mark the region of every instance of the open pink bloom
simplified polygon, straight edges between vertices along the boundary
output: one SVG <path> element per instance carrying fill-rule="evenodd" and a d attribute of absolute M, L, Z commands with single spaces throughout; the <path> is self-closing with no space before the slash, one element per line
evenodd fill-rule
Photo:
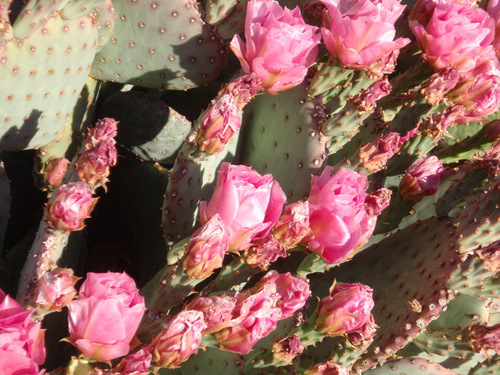
<path fill-rule="evenodd" d="M 337 283 L 330 292 L 330 296 L 324 298 L 320 301 L 318 313 L 316 320 L 316 326 L 318 330 L 326 335 L 331 337 L 354 333 L 362 334 L 367 332 L 373 335 L 374 332 L 367 330 L 365 325 L 371 318 L 371 311 L 375 305 L 372 296 L 373 291 L 370 287 L 357 283 L 352 284 L 346 283 Z M 365 342 L 372 337 L 364 337 Z"/>
<path fill-rule="evenodd" d="M 81 286 L 78 300 L 73 300 L 68 306 L 69 313 L 68 318 L 69 332 L 70 336 L 68 341 L 77 347 L 84 355 L 90 359 L 101 361 L 108 361 L 126 355 L 130 350 L 130 344 L 136 332 L 145 310 L 144 298 L 140 296 L 134 280 L 125 273 L 106 272 L 108 273 L 88 273 L 87 278 Z"/>
<path fill-rule="evenodd" d="M 37 305 L 46 310 L 55 310 L 59 311 L 70 303 L 77 293 L 76 289 L 74 287 L 79 278 L 73 275 L 73 270 L 64 268 L 56 267 L 56 268 L 45 273 L 39 280 L 37 284 L 36 301 Z"/>
<path fill-rule="evenodd" d="M 366 232 L 372 230 L 368 225 L 368 217 L 365 206 L 366 190 L 369 184 L 366 177 L 351 170 L 343 168 L 333 173 L 333 167 L 327 166 L 320 176 L 312 177 L 311 189 L 309 197 L 310 215 L 309 219 L 311 232 L 305 239 L 309 249 L 321 256 L 329 264 L 340 263 L 351 255 Z"/>
<path fill-rule="evenodd" d="M 97 201 L 97 198 L 92 198 L 92 192 L 86 183 L 80 181 L 75 183 L 60 185 L 56 191 L 54 200 L 48 203 L 46 207 L 46 212 L 51 224 L 55 229 L 65 231 L 76 231 L 84 228 L 83 221 L 88 218 Z"/>
<path fill-rule="evenodd" d="M 160 334 L 153 338 L 151 345 L 153 349 L 153 359 L 152 361 L 155 366 L 170 368 L 177 368 L 181 363 L 185 361 L 192 355 L 196 353 L 200 345 L 203 331 L 206 327 L 202 312 L 191 310 L 185 310 L 176 315 L 166 328 Z"/>
<path fill-rule="evenodd" d="M 453 67 L 467 70 L 474 66 L 474 58 L 485 50 L 493 40 L 495 33 L 495 22 L 483 9 L 471 7 L 468 3 L 462 3 L 452 0 L 441 0 L 437 1 L 427 0 L 421 0 L 415 5 L 414 13 L 415 17 L 410 20 L 409 24 L 423 52 L 423 58 L 437 70 L 447 67 Z M 417 13 L 415 9 L 421 9 Z"/>
<path fill-rule="evenodd" d="M 228 94 L 224 94 L 210 107 L 201 120 L 199 129 L 197 133 L 196 142 L 200 150 L 211 154 L 222 151 L 233 135 L 239 131 L 241 124 L 240 113 L 232 96 Z"/>
<path fill-rule="evenodd" d="M 0 373 L 12 375 L 38 375 L 44 373 L 39 371 L 39 366 L 44 363 L 46 354 L 44 344 L 44 336 L 45 330 L 41 330 L 41 322 L 36 323 L 31 320 L 32 311 L 26 311 L 16 300 L 5 294 L 0 288 Z"/>
<path fill-rule="evenodd" d="M 254 241 L 265 237 L 280 216 L 286 197 L 278 183 L 270 174 L 262 176 L 251 168 L 243 165 L 232 165 L 228 163 L 222 163 L 219 172 L 214 194 L 209 202 L 204 201 L 200 202 L 200 219 L 203 225 L 217 213 L 226 226 L 229 232 L 229 251 L 235 251 L 244 250 Z"/>
<path fill-rule="evenodd" d="M 45 174 L 45 179 L 50 186 L 55 187 L 59 185 L 62 181 L 70 162 L 69 160 L 63 157 L 51 159 L 46 166 L 44 170 Z"/>
<path fill-rule="evenodd" d="M 423 199 L 424 196 L 434 194 L 438 191 L 441 179 L 445 169 L 444 168 L 440 160 L 435 156 L 431 156 L 429 157 L 423 157 L 418 160 L 409 167 L 399 186 L 400 194 L 405 201 L 415 203 Z"/>
<path fill-rule="evenodd" d="M 228 231 L 223 223 L 220 219 L 218 214 L 215 214 L 199 229 L 193 234 L 188 243 L 186 253 L 183 262 L 183 266 L 187 274 L 198 279 L 203 279 L 209 276 L 217 268 L 222 266 L 225 253 L 228 249 Z"/>
<path fill-rule="evenodd" d="M 281 7 L 277 1 L 271 0 L 249 0 L 247 7 L 247 12 L 245 22 L 245 41 L 237 35 L 233 38 L 230 47 L 240 62 L 243 69 L 246 73 L 254 72 L 261 80 L 263 89 L 271 93 L 276 93 L 293 87 L 301 83 L 306 75 L 308 67 L 312 65 L 316 59 L 320 37 L 316 32 L 317 28 L 305 23 L 298 7 L 293 10 Z"/>
<path fill-rule="evenodd" d="M 303 372 L 303 375 L 349 375 L 349 370 L 345 367 L 332 361 L 327 361 L 327 362 L 314 365 L 310 367 Z"/>
<path fill-rule="evenodd" d="M 276 304 L 281 310 L 281 319 L 285 319 L 293 315 L 293 314 L 304 306 L 311 293 L 308 283 L 304 280 L 293 276 L 289 273 L 279 274 L 274 270 L 267 273 L 251 290 L 253 294 L 257 293 L 264 288 L 272 288 L 268 291 L 271 293 L 276 293 L 278 297 Z"/>
<path fill-rule="evenodd" d="M 398 50 L 408 44 L 410 40 L 406 38 L 394 39 L 396 32 L 394 24 L 405 8 L 396 0 L 322 0 L 328 10 L 325 14 L 324 23 L 322 30 L 323 39 L 328 50 L 345 66 L 352 68 L 362 69 L 366 68 L 381 58 L 393 51 Z"/>

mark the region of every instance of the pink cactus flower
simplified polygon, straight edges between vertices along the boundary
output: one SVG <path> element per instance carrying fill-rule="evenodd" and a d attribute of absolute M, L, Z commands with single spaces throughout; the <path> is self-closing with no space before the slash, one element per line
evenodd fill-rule
<path fill-rule="evenodd" d="M 371 318 L 371 311 L 375 305 L 372 297 L 373 291 L 370 287 L 357 283 L 352 284 L 346 283 L 337 283 L 330 291 L 330 295 L 322 299 L 319 304 L 318 315 L 316 319 L 316 326 L 318 330 L 328 336 L 333 337 L 342 335 L 355 333 L 362 334 L 366 332 L 373 334 L 375 332 L 367 331 L 365 325 Z M 362 337 L 366 341 L 372 337 Z"/>
<path fill-rule="evenodd" d="M 89 359 L 100 361 L 108 361 L 125 355 L 131 350 L 131 342 L 134 337 L 145 310 L 144 298 L 140 296 L 134 280 L 125 273 L 106 272 L 108 273 L 88 273 L 86 279 L 80 289 L 78 300 L 73 300 L 68 306 L 69 313 L 68 318 L 69 331 L 70 337 L 66 340 L 78 348 Z"/>
<path fill-rule="evenodd" d="M 98 120 L 93 128 L 89 130 L 89 133 L 86 139 L 86 143 L 91 147 L 95 147 L 100 142 L 113 140 L 117 135 L 117 128 L 118 122 L 111 118 L 104 118 L 99 120 Z"/>
<path fill-rule="evenodd" d="M 423 84 L 420 91 L 421 94 L 426 97 L 428 103 L 433 106 L 437 106 L 445 101 L 445 95 L 455 87 L 459 80 L 460 76 L 459 71 L 455 68 L 450 67 L 446 67 L 433 74 L 428 81 Z"/>
<path fill-rule="evenodd" d="M 372 229 L 368 227 L 368 217 L 364 203 L 367 195 L 365 191 L 368 187 L 368 182 L 365 176 L 344 168 L 333 173 L 333 168 L 329 166 L 318 176 L 312 178 L 310 195 L 308 199 L 310 206 L 310 215 L 309 219 L 311 232 L 304 240 L 307 244 L 309 249 L 321 256 L 329 264 L 339 263 L 351 256 L 364 233 Z"/>
<path fill-rule="evenodd" d="M 212 154 L 222 151 L 233 135 L 239 131 L 241 124 L 240 113 L 234 101 L 233 97 L 228 94 L 224 94 L 210 107 L 201 120 L 199 129 L 197 131 L 196 142 L 200 150 Z"/>
<path fill-rule="evenodd" d="M 304 306 L 311 293 L 309 285 L 305 280 L 292 276 L 290 273 L 280 274 L 273 270 L 268 272 L 251 290 L 252 294 L 259 293 L 262 289 L 270 288 L 269 292 L 275 294 L 278 298 L 276 304 L 281 310 L 281 319 L 285 319 L 292 316 L 293 314 Z"/>
<path fill-rule="evenodd" d="M 214 270 L 222 266 L 225 254 L 228 249 L 228 237 L 229 233 L 224 224 L 220 219 L 218 214 L 215 214 L 199 229 L 192 235 L 188 243 L 186 252 L 183 261 L 183 267 L 188 275 L 201 280 L 211 275 Z"/>
<path fill-rule="evenodd" d="M 447 67 L 452 67 L 464 70 L 468 70 L 475 65 L 474 59 L 490 45 L 495 35 L 495 22 L 483 9 L 472 7 L 466 3 L 462 3 L 452 0 L 442 0 L 438 1 L 426 0 L 420 0 L 415 6 L 409 24 L 423 52 L 423 58 L 437 70 Z"/>
<path fill-rule="evenodd" d="M 394 24 L 405 8 L 396 0 L 322 0 L 328 10 L 325 14 L 324 23 L 322 30 L 323 39 L 327 48 L 343 65 L 351 68 L 362 69 L 366 68 L 391 52 L 402 48 L 411 41 L 405 37 L 394 40 L 396 32 Z"/>
<path fill-rule="evenodd" d="M 273 235 L 281 244 L 287 248 L 292 248 L 302 241 L 309 232 L 309 202 L 305 201 L 299 201 L 285 206 L 283 215 L 278 220 L 272 230 Z"/>
<path fill-rule="evenodd" d="M 271 263 L 275 262 L 279 257 L 285 258 L 287 254 L 286 250 L 282 244 L 277 241 L 273 235 L 269 234 L 264 238 L 257 241 L 251 246 L 247 249 L 245 256 L 245 262 L 253 267 L 257 267 L 263 270 L 267 270 Z"/>
<path fill-rule="evenodd" d="M 92 210 L 97 202 L 97 198 L 92 198 L 92 192 L 86 183 L 80 181 L 75 183 L 60 185 L 56 191 L 54 200 L 48 203 L 45 209 L 50 222 L 51 226 L 58 230 L 67 231 L 77 231 L 84 228 L 84 220 L 89 217 Z"/>
<path fill-rule="evenodd" d="M 152 361 L 155 366 L 170 368 L 177 368 L 181 363 L 185 361 L 192 355 L 196 353 L 200 345 L 203 331 L 206 327 L 202 312 L 191 310 L 185 310 L 176 315 L 166 328 L 160 334 L 153 338 L 151 345 L 153 349 L 153 357 Z"/>
<path fill-rule="evenodd" d="M 273 358 L 283 363 L 290 365 L 295 357 L 303 352 L 304 346 L 297 335 L 293 335 L 280 340 L 274 342 L 272 348 Z"/>
<path fill-rule="evenodd" d="M 332 361 L 327 361 L 327 362 L 314 365 L 310 367 L 303 372 L 303 375 L 349 375 L 349 370 L 345 367 Z"/>
<path fill-rule="evenodd" d="M 232 165 L 228 163 L 222 163 L 219 172 L 214 194 L 209 202 L 204 201 L 200 202 L 200 218 L 203 225 L 217 213 L 227 227 L 229 234 L 229 251 L 235 251 L 244 250 L 254 241 L 265 237 L 280 216 L 286 197 L 278 182 L 273 179 L 272 175 L 261 175 L 249 167 L 242 165 Z"/>
<path fill-rule="evenodd" d="M 111 370 L 110 375 L 148 375 L 152 372 L 149 371 L 151 365 L 152 357 L 152 348 L 148 346 L 141 349 L 134 353 L 128 355 L 120 361 L 118 365 Z"/>
<path fill-rule="evenodd" d="M 388 79 L 385 75 L 383 78 L 377 81 L 372 84 L 366 89 L 361 90 L 360 93 L 353 98 L 356 108 L 360 111 L 373 112 L 376 106 L 376 102 L 380 99 L 386 96 L 391 92 L 392 88 L 391 84 L 389 83 Z"/>
<path fill-rule="evenodd" d="M 56 187 L 61 184 L 64 176 L 71 161 L 63 157 L 51 159 L 45 167 L 44 169 L 45 175 L 45 179 L 48 184 L 53 187 Z"/>
<path fill-rule="evenodd" d="M 404 200 L 411 203 L 415 203 L 421 200 L 425 195 L 433 195 L 438 191 L 441 179 L 441 177 L 445 170 L 440 160 L 435 156 L 428 157 L 424 157 L 418 160 L 409 167 L 399 186 L 400 194 Z"/>
<path fill-rule="evenodd" d="M 27 311 L 18 303 L 14 299 L 7 295 L 0 289 L 0 371 L 2 374 L 17 375 L 41 375 L 44 371 L 39 371 L 39 366 L 45 362 L 46 353 L 44 343 L 44 336 L 45 330 L 42 330 L 40 321 L 36 323 L 31 320 L 32 311 Z"/>
<path fill-rule="evenodd" d="M 74 287 L 79 278 L 73 275 L 73 270 L 65 268 L 56 267 L 56 268 L 45 273 L 39 280 L 37 284 L 36 299 L 36 304 L 46 310 L 59 311 L 70 303 L 77 294 L 75 287 Z"/>
<path fill-rule="evenodd" d="M 220 296 L 203 297 L 199 297 L 195 299 L 186 306 L 186 309 L 199 311 L 203 313 L 206 324 L 207 325 L 203 333 L 208 334 L 219 331 L 234 324 L 233 319 L 235 315 L 235 309 L 238 301 L 237 297 L 224 295 Z"/>
<path fill-rule="evenodd" d="M 359 151 L 359 158 L 364 168 L 372 172 L 376 172 L 382 170 L 387 166 L 387 162 L 401 147 L 403 143 L 400 134 L 396 132 L 390 132 L 383 136 L 378 138 L 373 142 L 362 146 Z"/>
<path fill-rule="evenodd" d="M 495 20 L 495 28 L 496 30 L 495 37 L 492 43 L 497 53 L 497 55 L 500 54 L 500 1 L 498 0 L 490 0 L 488 1 L 487 10 L 488 14 Z"/>
<path fill-rule="evenodd" d="M 245 41 L 237 35 L 233 38 L 230 47 L 240 62 L 243 69 L 246 73 L 254 72 L 261 80 L 261 85 L 268 93 L 276 93 L 293 87 L 301 83 L 306 75 L 308 67 L 312 65 L 316 59 L 320 37 L 316 32 L 317 28 L 305 23 L 298 7 L 293 10 L 281 7 L 277 1 L 271 0 L 249 0 L 247 7 L 247 12 L 245 22 Z"/>
<path fill-rule="evenodd" d="M 76 163 L 76 170 L 80 179 L 85 181 L 90 185 L 95 185 L 99 183 L 104 186 L 110 173 L 110 167 L 116 165 L 117 161 L 117 152 L 114 140 L 106 140 L 97 143 L 94 147 L 89 148 L 84 151 Z"/>

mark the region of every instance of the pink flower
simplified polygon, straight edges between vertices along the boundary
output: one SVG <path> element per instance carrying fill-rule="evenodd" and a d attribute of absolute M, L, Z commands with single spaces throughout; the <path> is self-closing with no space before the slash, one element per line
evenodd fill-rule
<path fill-rule="evenodd" d="M 453 67 L 461 69 L 470 69 L 474 64 L 474 58 L 485 50 L 493 40 L 495 33 L 495 22 L 483 9 L 472 7 L 468 4 L 450 0 L 433 1 L 429 0 L 421 0 L 415 6 L 414 12 L 415 18 L 410 20 L 409 24 L 423 52 L 423 58 L 437 70 L 447 67 Z M 420 13 L 415 9 L 421 9 Z"/>
<path fill-rule="evenodd" d="M 304 371 L 303 375 L 349 375 L 349 370 L 345 367 L 332 361 L 326 361 L 328 362 L 318 364 L 310 367 Z"/>
<path fill-rule="evenodd" d="M 370 287 L 357 283 L 352 284 L 346 283 L 337 283 L 330 292 L 330 296 L 322 299 L 319 304 L 318 315 L 316 319 L 316 326 L 318 330 L 328 336 L 332 337 L 347 334 L 357 333 L 361 334 L 367 330 L 365 325 L 371 318 L 371 311 L 375 305 L 372 296 L 373 291 Z M 364 337 L 365 342 L 372 337 Z"/>
<path fill-rule="evenodd" d="M 214 103 L 204 115 L 200 123 L 200 126 L 197 132 L 196 142 L 200 150 L 211 154 L 222 151 L 233 135 L 239 131 L 241 124 L 240 113 L 234 101 L 233 97 L 228 94 L 224 94 Z"/>
<path fill-rule="evenodd" d="M 333 173 L 333 168 L 329 166 L 320 175 L 312 178 L 310 195 L 308 200 L 310 205 L 310 215 L 309 219 L 311 232 L 305 239 L 309 249 L 321 256 L 329 264 L 340 263 L 351 255 L 366 231 L 372 230 L 368 227 L 368 217 L 364 203 L 367 195 L 365 191 L 368 187 L 368 182 L 365 176 L 344 168 Z"/>
<path fill-rule="evenodd" d="M 117 152 L 114 140 L 106 140 L 97 143 L 94 147 L 89 148 L 84 151 L 76 163 L 76 170 L 79 178 L 85 181 L 90 185 L 95 185 L 98 183 L 105 185 L 110 172 L 110 167 L 116 165 L 117 161 Z"/>
<path fill-rule="evenodd" d="M 204 319 L 207 325 L 203 333 L 208 334 L 219 331 L 235 323 L 233 319 L 235 315 L 235 310 L 238 299 L 233 296 L 221 295 L 223 296 L 198 297 L 186 306 L 186 309 L 199 311 L 203 313 Z"/>
<path fill-rule="evenodd" d="M 75 183 L 60 185 L 56 191 L 54 200 L 48 203 L 45 209 L 51 224 L 55 229 L 65 231 L 76 231 L 84 228 L 83 221 L 88 218 L 97 201 L 97 198 L 92 198 L 92 192 L 86 183 L 80 181 Z"/>
<path fill-rule="evenodd" d="M 231 43 L 231 48 L 240 62 L 243 69 L 246 73 L 254 72 L 260 79 L 262 87 L 270 93 L 274 93 L 288 89 L 301 83 L 307 73 L 307 68 L 313 64 L 316 59 L 320 35 L 316 33 L 317 27 L 306 24 L 302 18 L 298 6 L 293 11 L 282 7 L 275 0 L 250 0 L 248 3 L 245 24 L 245 42 L 236 34 Z"/>
<path fill-rule="evenodd" d="M 39 280 L 37 284 L 36 301 L 37 305 L 46 310 L 60 310 L 71 302 L 77 293 L 76 289 L 74 287 L 79 278 L 73 275 L 73 270 L 64 268 L 56 267 L 56 268 L 45 273 Z"/>
<path fill-rule="evenodd" d="M 45 179 L 50 186 L 55 187 L 59 185 L 62 181 L 70 162 L 69 160 L 63 157 L 51 159 L 45 167 L 44 171 L 45 173 Z"/>
<path fill-rule="evenodd" d="M 498 0 L 490 0 L 488 1 L 487 10 L 488 14 L 495 20 L 496 30 L 496 34 L 493 42 L 492 43 L 498 54 L 500 53 L 500 1 Z"/>
<path fill-rule="evenodd" d="M 199 229 L 193 234 L 188 243 L 186 253 L 183 262 L 183 266 L 187 274 L 198 279 L 203 279 L 209 276 L 217 268 L 222 266 L 225 253 L 228 249 L 228 231 L 223 223 L 220 219 L 218 214 L 215 214 Z"/>
<path fill-rule="evenodd" d="M 405 37 L 394 40 L 396 32 L 394 24 L 405 8 L 396 0 L 323 0 L 328 10 L 325 14 L 324 23 L 322 30 L 323 39 L 328 50 L 344 65 L 351 68 L 364 69 L 391 52 L 400 49 L 411 41 Z"/>
<path fill-rule="evenodd" d="M 202 338 L 202 331 L 206 328 L 206 324 L 200 311 L 187 310 L 181 312 L 175 316 L 166 329 L 154 338 L 151 344 L 153 351 L 153 362 L 155 366 L 170 368 L 177 368 L 182 362 L 186 361 L 189 357 L 197 352 Z"/>
<path fill-rule="evenodd" d="M 389 159 L 400 149 L 403 143 L 400 134 L 396 132 L 390 132 L 383 136 L 378 138 L 373 142 L 362 146 L 359 151 L 359 158 L 364 168 L 372 172 L 376 172 L 385 168 Z"/>
<path fill-rule="evenodd" d="M 287 248 L 292 248 L 302 241 L 305 236 L 309 233 L 309 202 L 305 201 L 298 201 L 298 202 L 285 206 L 283 215 L 278 220 L 272 230 L 272 232 L 276 239 Z"/>
<path fill-rule="evenodd" d="M 268 293 L 276 294 L 277 298 L 276 304 L 281 310 L 281 319 L 285 319 L 293 315 L 293 314 L 304 306 L 311 293 L 308 283 L 304 280 L 293 276 L 289 273 L 279 274 L 275 270 L 271 270 L 251 289 L 253 295 L 264 289 L 269 288 Z"/>
<path fill-rule="evenodd" d="M 91 147 L 95 146 L 100 142 L 113 140 L 117 135 L 117 126 L 118 122 L 111 118 L 104 118 L 99 120 L 98 120 L 93 128 L 89 130 L 89 134 L 86 139 L 86 143 Z"/>
<path fill-rule="evenodd" d="M 13 299 L 7 295 L 0 288 L 0 368 L 2 374 L 17 375 L 40 375 L 44 372 L 39 372 L 39 366 L 45 362 L 44 332 L 41 328 L 41 322 L 36 323 L 31 320 L 32 311 L 27 311 Z"/>
<path fill-rule="evenodd" d="M 136 332 L 145 310 L 144 298 L 140 295 L 133 279 L 124 273 L 106 272 L 108 273 L 88 273 L 87 278 L 81 286 L 78 300 L 73 300 L 68 306 L 69 314 L 68 318 L 69 332 L 70 336 L 68 341 L 77 347 L 87 358 L 99 361 L 108 361 L 122 356 L 130 352 L 130 344 Z"/>
<path fill-rule="evenodd" d="M 249 247 L 244 256 L 245 262 L 253 267 L 258 267 L 263 270 L 267 270 L 271 263 L 275 262 L 279 257 L 285 258 L 287 254 L 286 250 L 282 244 L 277 241 L 273 235 L 269 234 L 264 238 L 257 241 L 251 246 Z"/>
<path fill-rule="evenodd" d="M 428 157 L 423 157 L 411 165 L 408 169 L 400 184 L 399 188 L 400 194 L 404 200 L 413 203 L 420 201 L 425 195 L 433 195 L 438 191 L 444 168 L 440 160 L 435 156 Z"/>
<path fill-rule="evenodd" d="M 373 112 L 376 106 L 376 102 L 380 99 L 388 95 L 391 91 L 392 87 L 388 80 L 387 76 L 385 76 L 372 84 L 366 89 L 362 89 L 353 99 L 357 109 L 361 111 Z"/>
<path fill-rule="evenodd" d="M 262 176 L 249 167 L 242 165 L 232 165 L 228 163 L 222 163 L 219 172 L 214 194 L 209 202 L 204 201 L 200 202 L 200 219 L 203 225 L 217 213 L 227 227 L 229 234 L 229 251 L 244 250 L 254 241 L 265 237 L 280 216 L 286 197 L 278 182 L 273 179 L 272 175 L 266 175 Z"/>
<path fill-rule="evenodd" d="M 152 359 L 152 350 L 150 346 L 148 346 L 132 354 L 128 355 L 120 361 L 120 363 L 111 370 L 111 375 L 149 375 L 150 371 L 147 370 L 150 368 Z"/>

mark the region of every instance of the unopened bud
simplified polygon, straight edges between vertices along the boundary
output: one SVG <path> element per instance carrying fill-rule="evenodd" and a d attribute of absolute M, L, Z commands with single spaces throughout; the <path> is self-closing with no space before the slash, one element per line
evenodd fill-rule
<path fill-rule="evenodd" d="M 373 142 L 361 147 L 359 153 L 359 157 L 363 166 L 370 171 L 376 172 L 385 168 L 389 159 L 397 152 L 398 152 L 402 144 L 401 141 L 401 136 L 396 132 L 391 132 Z"/>
<path fill-rule="evenodd" d="M 415 203 L 421 200 L 425 196 L 434 194 L 438 191 L 441 179 L 441 177 L 445 170 L 440 160 L 435 156 L 431 156 L 429 157 L 424 157 L 418 160 L 409 167 L 399 186 L 399 190 L 400 194 L 404 200 L 411 203 Z"/>
<path fill-rule="evenodd" d="M 60 185 L 63 180 L 65 174 L 70 163 L 70 161 L 63 157 L 51 159 L 45 167 L 44 169 L 45 175 L 45 179 L 48 184 L 53 187 Z"/>

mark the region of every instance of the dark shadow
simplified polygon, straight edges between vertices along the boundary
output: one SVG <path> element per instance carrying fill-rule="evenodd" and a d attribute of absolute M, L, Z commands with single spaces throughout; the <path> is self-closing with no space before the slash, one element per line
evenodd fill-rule
<path fill-rule="evenodd" d="M 30 115 L 23 123 L 20 127 L 14 125 L 10 129 L 6 131 L 0 139 L 0 150 L 11 151 L 17 151 L 25 149 L 28 145 L 39 129 L 38 128 L 38 121 L 42 114 L 42 112 L 38 110 L 32 110 Z"/>

